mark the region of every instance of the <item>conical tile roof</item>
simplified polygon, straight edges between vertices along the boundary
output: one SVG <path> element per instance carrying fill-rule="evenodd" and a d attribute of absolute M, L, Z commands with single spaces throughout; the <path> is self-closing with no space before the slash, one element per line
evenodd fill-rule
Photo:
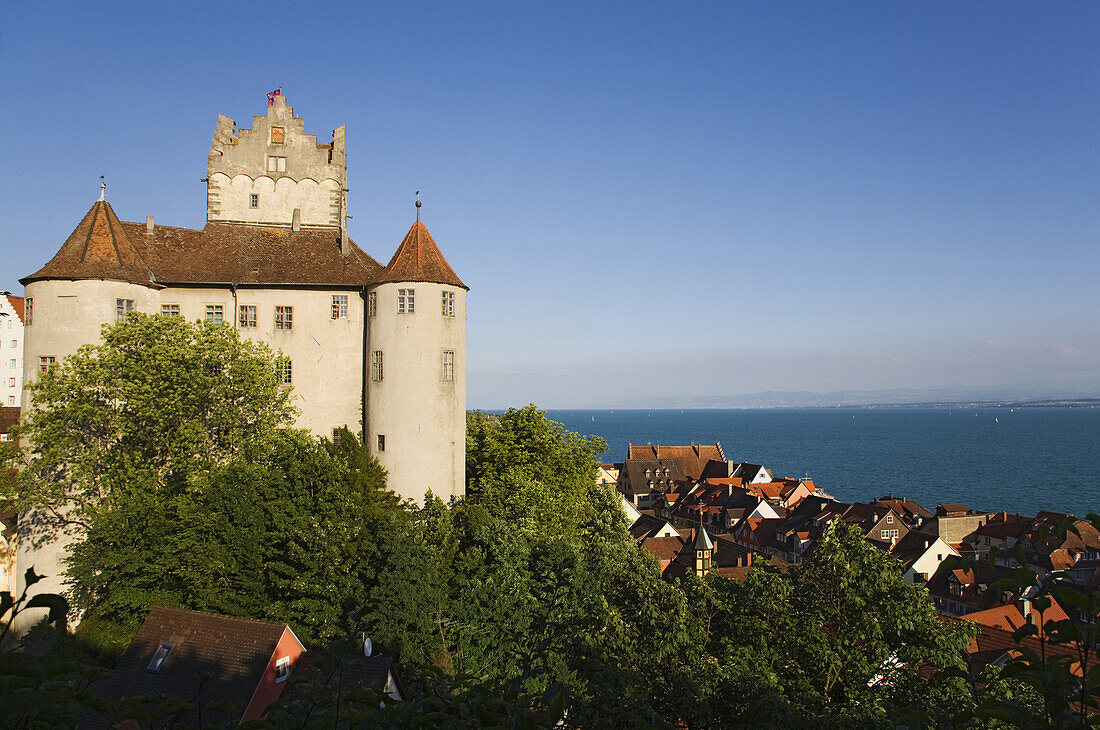
<path fill-rule="evenodd" d="M 418 220 L 412 226 L 388 264 L 377 279 L 377 283 L 392 282 L 427 282 L 451 285 L 468 289 L 450 266 L 425 226 Z"/>
<path fill-rule="evenodd" d="M 45 279 L 105 279 L 155 286 L 154 279 L 148 266 L 127 235 L 109 203 L 100 199 L 92 207 L 54 256 L 43 268 L 20 281 L 24 283 Z"/>

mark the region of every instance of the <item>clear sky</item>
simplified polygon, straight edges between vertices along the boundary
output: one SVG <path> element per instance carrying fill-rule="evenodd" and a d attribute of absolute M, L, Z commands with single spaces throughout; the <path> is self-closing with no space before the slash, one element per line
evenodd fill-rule
<path fill-rule="evenodd" d="M 414 218 L 414 191 L 423 191 L 423 218 L 469 292 L 469 405 L 485 409 L 536 402 L 543 407 L 600 406 L 648 395 L 681 397 L 777 390 L 1060 384 L 1100 395 L 1100 93 L 1100 3 L 639 3 L 520 3 L 187 3 L 105 2 L 7 4 L 0 27 L 0 138 L 4 143 L 0 287 L 21 293 L 18 281 L 49 259 L 97 197 L 100 174 L 120 218 L 202 227 L 206 157 L 219 111 L 246 127 L 265 110 L 265 92 L 280 86 L 309 131 L 326 140 L 335 126 L 347 124 L 352 238 L 377 259 L 386 262 Z"/>

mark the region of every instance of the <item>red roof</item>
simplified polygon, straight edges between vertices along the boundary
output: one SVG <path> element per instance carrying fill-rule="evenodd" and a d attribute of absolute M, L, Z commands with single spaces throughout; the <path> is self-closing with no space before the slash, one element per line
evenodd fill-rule
<path fill-rule="evenodd" d="M 151 270 L 125 231 L 110 205 L 101 199 L 94 204 L 51 260 L 41 269 L 20 283 L 46 278 L 81 279 L 109 279 L 154 286 Z"/>
<path fill-rule="evenodd" d="M 692 444 L 684 446 L 664 446 L 657 444 L 636 445 L 628 444 L 628 459 L 660 459 L 673 458 L 679 461 L 685 474 L 694 480 L 698 480 L 709 461 L 726 461 L 721 445 L 717 442 L 713 445 Z"/>
<path fill-rule="evenodd" d="M 21 322 L 25 323 L 24 312 L 24 299 L 25 298 L 8 294 L 7 298 L 15 310 Z"/>
<path fill-rule="evenodd" d="M 468 289 L 451 268 L 425 226 L 418 219 L 410 229 L 382 273 L 375 281 L 380 282 L 427 282 L 451 285 Z"/>

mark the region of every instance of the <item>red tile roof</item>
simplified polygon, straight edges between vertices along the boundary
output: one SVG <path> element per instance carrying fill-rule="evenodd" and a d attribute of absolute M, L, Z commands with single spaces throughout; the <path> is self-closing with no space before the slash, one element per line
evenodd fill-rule
<path fill-rule="evenodd" d="M 24 309 L 24 299 L 25 298 L 8 294 L 7 298 L 15 310 L 21 322 L 25 324 Z"/>
<path fill-rule="evenodd" d="M 468 289 L 451 268 L 425 226 L 418 220 L 410 229 L 382 273 L 375 281 L 380 282 L 427 282 L 451 285 Z"/>
<path fill-rule="evenodd" d="M 684 446 L 663 446 L 656 444 L 636 445 L 628 444 L 628 459 L 662 459 L 673 458 L 679 461 L 685 474 L 693 480 L 700 479 L 704 469 L 709 461 L 726 461 L 720 442 L 713 445 L 692 444 Z"/>
<path fill-rule="evenodd" d="M 376 282 L 384 268 L 350 240 L 348 256 L 341 254 L 337 229 L 304 229 L 296 234 L 286 227 L 219 223 L 207 223 L 202 230 L 157 225 L 149 235 L 144 223 L 120 222 L 107 202 L 98 200 L 56 254 L 43 268 L 19 281 L 24 284 L 43 279 L 111 279 L 156 287 L 169 284 L 320 285 L 359 287 Z"/>
<path fill-rule="evenodd" d="M 12 406 L 0 406 L 0 434 L 7 433 L 18 421 L 20 414 L 20 407 Z"/>

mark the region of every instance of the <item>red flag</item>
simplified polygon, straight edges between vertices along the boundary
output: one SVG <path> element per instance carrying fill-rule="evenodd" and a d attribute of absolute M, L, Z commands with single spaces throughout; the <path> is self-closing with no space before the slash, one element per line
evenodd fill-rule
<path fill-rule="evenodd" d="M 281 95 L 281 87 L 267 94 L 267 102 L 269 106 L 274 105 L 276 97 Z"/>

